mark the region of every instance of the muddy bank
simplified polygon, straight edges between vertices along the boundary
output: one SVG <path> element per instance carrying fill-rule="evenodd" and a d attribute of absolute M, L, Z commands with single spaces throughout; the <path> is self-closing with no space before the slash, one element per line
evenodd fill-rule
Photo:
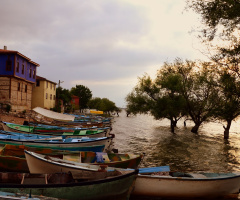
<path fill-rule="evenodd" d="M 13 114 L 4 113 L 0 113 L 0 121 L 11 122 L 11 123 L 22 124 L 25 122 L 23 121 L 28 121 L 27 117 L 19 116 L 17 116 Z M 0 129 L 2 130 L 2 125 L 0 125 Z"/>

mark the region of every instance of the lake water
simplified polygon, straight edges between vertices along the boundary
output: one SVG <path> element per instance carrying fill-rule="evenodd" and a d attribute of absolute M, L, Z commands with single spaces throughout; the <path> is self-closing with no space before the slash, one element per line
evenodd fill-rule
<path fill-rule="evenodd" d="M 170 132 L 170 124 L 169 120 L 154 120 L 152 116 L 146 115 L 139 115 L 126 117 L 125 111 L 122 111 L 119 116 L 114 118 L 112 133 L 115 133 L 115 142 L 114 147 L 121 153 L 146 153 L 140 167 L 150 167 L 168 165 L 172 171 L 191 171 L 196 172 L 200 171 L 211 172 L 225 172 L 240 171 L 240 128 L 239 130 L 240 121 L 234 122 L 230 130 L 230 139 L 227 141 L 223 139 L 223 125 L 219 123 L 205 123 L 200 129 L 198 134 L 191 133 L 191 129 L 194 124 L 187 120 L 187 126 L 184 127 L 183 121 L 178 122 L 175 135 Z"/>

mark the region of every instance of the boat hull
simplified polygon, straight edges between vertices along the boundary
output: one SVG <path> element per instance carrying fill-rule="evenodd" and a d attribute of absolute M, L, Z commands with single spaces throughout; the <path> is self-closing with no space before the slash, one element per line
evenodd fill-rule
<path fill-rule="evenodd" d="M 212 197 L 216 198 L 217 197 L 226 196 L 232 194 L 238 194 L 240 186 L 240 175 L 236 176 L 220 178 L 211 178 L 203 179 L 199 178 L 193 179 L 195 178 L 177 177 L 160 176 L 142 175 L 138 175 L 132 195 L 143 196 L 167 197 L 173 197 L 171 198 L 177 197 L 190 198 L 205 197 L 209 198 Z"/>
<path fill-rule="evenodd" d="M 70 146 L 55 145 L 45 144 L 47 145 L 42 145 L 38 143 L 36 144 L 37 143 L 18 142 L 4 141 L 0 141 L 0 144 L 7 145 L 5 144 L 13 145 L 22 146 L 20 145 L 26 146 L 32 148 L 46 148 L 56 150 L 76 151 L 87 151 L 100 152 L 104 151 L 105 147 L 104 145 L 100 145 L 84 146 L 74 146 L 68 145 Z"/>
<path fill-rule="evenodd" d="M 0 155 L 0 171 L 3 172 L 24 172 L 28 173 L 29 171 L 27 163 L 25 158 L 21 158 L 12 156 L 4 156 Z"/>
<path fill-rule="evenodd" d="M 100 167 L 99 166 L 91 165 L 86 165 L 79 163 L 79 165 L 77 165 L 67 162 L 67 163 L 63 161 L 58 162 L 46 156 L 43 157 L 42 155 L 31 152 L 25 151 L 25 155 L 29 169 L 30 173 L 33 174 L 47 174 L 63 172 L 67 173 L 67 172 L 71 171 L 71 172 L 74 176 L 78 176 L 82 179 L 96 179 L 96 177 L 100 175 L 102 177 L 106 176 L 107 172 L 106 170 L 100 171 L 99 172 Z"/>
<path fill-rule="evenodd" d="M 95 165 L 106 165 L 110 167 L 124 168 L 128 168 L 135 169 L 137 168 L 142 158 L 142 155 L 121 154 L 109 153 L 104 153 L 110 160 L 97 159 L 98 155 L 102 153 L 98 152 L 90 152 L 84 151 L 80 152 L 76 151 L 75 152 L 71 151 L 72 152 L 65 151 L 55 150 L 43 148 L 31 148 L 23 146 L 9 145 L 5 145 L 5 147 L 1 150 L 0 155 L 0 171 L 17 172 L 29 172 L 27 161 L 26 162 L 24 150 L 26 150 L 56 158 L 65 160 L 67 161 L 83 163 L 87 163 Z"/>
<path fill-rule="evenodd" d="M 11 183 L 6 184 L 6 181 L 0 183 L 0 191 L 14 193 L 20 195 L 28 194 L 35 195 L 40 195 L 62 199 L 77 200 L 81 199 L 82 200 L 98 200 L 115 199 L 113 200 L 122 199 L 128 199 L 132 190 L 135 179 L 138 172 L 135 171 L 130 173 L 104 179 L 90 181 L 86 181 L 71 183 L 43 183 L 35 184 L 35 181 L 27 181 L 26 177 L 25 180 L 17 184 L 15 183 Z M 40 182 L 40 179 L 37 181 Z M 45 180 L 43 179 L 41 182 Z"/>
<path fill-rule="evenodd" d="M 78 138 L 87 137 L 94 137 L 92 138 L 101 137 L 109 137 L 110 135 L 110 129 L 104 129 L 100 130 L 97 128 L 93 128 L 82 130 L 76 129 L 74 128 L 70 129 L 64 128 L 66 129 L 56 128 L 49 128 L 39 127 L 24 125 L 13 124 L 13 123 L 2 122 L 1 124 L 2 124 L 4 131 L 14 132 L 27 134 L 32 133 L 30 134 L 43 135 L 56 136 L 60 136 L 64 135 L 65 138 L 70 137 Z M 75 132 L 77 131 L 78 133 Z M 82 134 L 85 133 L 87 134 Z"/>
<path fill-rule="evenodd" d="M 82 141 L 81 139 L 72 139 L 72 140 L 68 142 L 64 142 L 62 139 L 56 140 L 51 141 L 51 140 L 46 141 L 48 140 L 43 141 L 43 139 L 31 140 L 23 140 L 11 139 L 11 137 L 7 138 L 0 138 L 0 144 L 21 145 L 23 145 L 31 147 L 36 147 L 47 148 L 64 150 L 77 151 L 95 151 L 93 152 L 100 151 L 109 150 L 112 148 L 113 142 L 113 137 L 95 138 L 97 139 L 86 140 Z"/>

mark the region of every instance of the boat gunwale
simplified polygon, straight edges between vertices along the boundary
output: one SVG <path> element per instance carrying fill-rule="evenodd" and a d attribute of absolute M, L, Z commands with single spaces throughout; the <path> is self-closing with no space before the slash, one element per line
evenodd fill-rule
<path fill-rule="evenodd" d="M 240 175 L 234 174 L 236 175 L 231 176 L 219 177 L 220 178 L 216 177 L 215 178 L 213 177 L 200 178 L 188 177 L 178 177 L 168 176 L 148 175 L 138 174 L 137 178 L 148 178 L 161 179 L 172 180 L 176 181 L 177 180 L 182 181 L 180 180 L 187 181 L 213 181 L 224 180 L 240 178 Z"/>
<path fill-rule="evenodd" d="M 91 138 L 91 141 L 86 141 L 70 142 L 51 142 L 46 140 L 42 141 L 30 140 L 25 140 L 9 139 L 1 139 L 0 137 L 0 144 L 1 142 L 2 141 L 11 141 L 21 143 L 27 142 L 30 143 L 48 144 L 66 144 L 64 145 L 71 144 L 78 144 L 89 143 L 102 141 L 106 141 L 110 139 L 110 140 L 114 138 L 112 137 L 106 137 L 102 138 Z"/>
<path fill-rule="evenodd" d="M 80 168 L 80 166 L 78 165 L 70 164 L 72 163 L 67 163 L 59 164 L 57 161 L 51 160 L 46 159 L 34 153 L 34 154 L 31 152 L 24 150 L 24 152 L 34 158 L 42 161 L 48 164 L 52 164 L 53 165 L 65 167 L 73 169 L 80 169 L 84 171 L 87 171 L 98 172 L 98 169 L 90 169 L 92 168 L 87 169 L 84 165 L 84 168 Z M 87 163 L 82 163 L 85 164 Z M 94 166 L 96 166 L 95 164 Z"/>
<path fill-rule="evenodd" d="M 78 182 L 62 183 L 56 183 L 38 184 L 12 184 L 12 183 L 8 185 L 7 183 L 0 183 L 0 189 L 3 188 L 54 188 L 69 187 L 86 186 L 91 185 L 104 183 L 111 182 L 118 180 L 119 180 L 136 175 L 137 178 L 138 170 L 139 169 L 133 169 L 133 171 L 126 174 L 124 174 L 112 177 L 108 177 L 104 179 L 95 180 Z M 23 172 L 22 174 L 24 174 Z M 54 174 L 53 172 L 52 174 Z"/>
<path fill-rule="evenodd" d="M 84 128 L 71 128 L 64 130 L 66 129 L 49 130 L 51 131 L 45 130 L 38 130 L 35 132 L 29 132 L 22 130 L 13 128 L 8 126 L 7 124 L 13 124 L 17 126 L 23 126 L 25 125 L 21 125 L 8 122 L 1 121 L 1 122 L 3 125 L 4 131 L 14 132 L 26 134 L 37 134 L 41 135 L 41 134 L 45 136 L 46 135 L 52 136 L 52 135 L 56 136 L 55 135 L 63 136 L 61 135 L 74 137 L 77 136 L 97 136 L 101 134 L 105 134 L 106 135 L 109 128 L 109 127 L 100 128 L 96 127 Z M 64 133 L 72 133 L 76 130 L 82 131 L 86 130 L 90 130 L 92 129 L 97 129 L 97 131 L 101 131 L 102 132 L 88 134 L 86 135 L 77 135 L 79 134 L 73 135 L 69 134 L 64 135 Z M 34 126 L 28 126 L 30 127 L 34 129 Z"/>
<path fill-rule="evenodd" d="M 48 163 L 59 166 L 62 166 L 74 169 L 78 169 L 79 167 L 79 165 L 78 166 L 76 162 L 76 165 L 73 164 L 75 163 L 70 164 L 72 163 L 67 163 L 67 161 L 63 160 L 63 165 L 59 164 L 58 165 L 58 161 L 52 160 L 51 159 L 49 160 L 40 156 L 36 153 L 32 152 L 36 155 L 33 155 L 31 151 L 25 150 L 24 151 L 24 152 L 33 157 L 37 159 L 45 162 Z M 87 164 L 96 166 L 103 165 L 108 165 L 110 163 L 111 165 L 111 162 L 107 163 L 80 163 L 80 164 L 87 165 Z M 122 161 L 114 161 L 112 164 L 114 165 L 115 163 L 115 165 L 119 163 L 124 164 L 129 162 L 129 160 L 126 160 Z M 137 157 L 133 158 L 134 161 L 140 159 L 141 159 L 141 155 L 137 155 Z M 88 171 L 92 171 L 94 170 L 86 169 L 82 169 Z M 110 165 L 109 167 L 111 168 L 112 166 Z M 49 157 L 51 158 L 50 154 Z M 75 167 L 73 166 L 77 166 Z"/>

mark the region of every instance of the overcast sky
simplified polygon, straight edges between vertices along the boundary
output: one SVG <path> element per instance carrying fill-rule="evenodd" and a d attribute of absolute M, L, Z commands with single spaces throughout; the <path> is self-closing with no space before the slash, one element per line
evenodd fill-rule
<path fill-rule="evenodd" d="M 77 84 L 86 86 L 92 91 L 93 97 L 105 97 L 114 102 L 120 107 L 125 107 L 125 97 L 133 88 L 136 84 L 138 79 L 146 73 L 150 74 L 153 78 L 157 71 L 165 61 L 171 62 L 176 58 L 189 59 L 193 60 L 198 59 L 205 59 L 199 50 L 201 45 L 196 37 L 190 33 L 192 29 L 196 28 L 200 22 L 199 16 L 192 12 L 183 11 L 186 5 L 184 0 L 66 0 L 42 0 L 38 1 L 32 0 L 1 0 L 0 13 L 0 48 L 7 46 L 8 50 L 16 50 L 28 57 L 40 65 L 37 70 L 37 74 L 57 83 L 59 80 L 64 81 L 61 85 L 64 88 L 69 89 Z"/>

